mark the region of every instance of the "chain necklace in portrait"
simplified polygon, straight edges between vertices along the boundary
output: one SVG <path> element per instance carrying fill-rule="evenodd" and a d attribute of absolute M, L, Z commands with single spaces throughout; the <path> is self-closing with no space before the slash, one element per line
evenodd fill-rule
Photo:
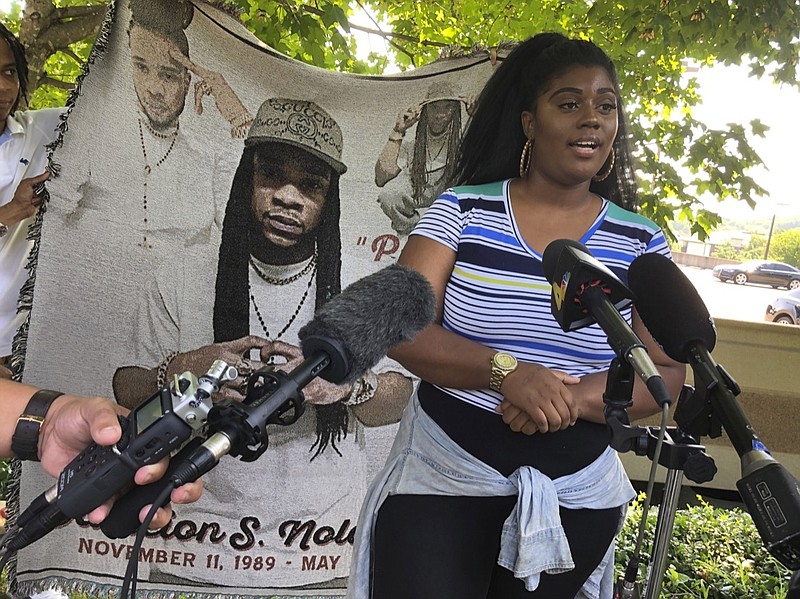
<path fill-rule="evenodd" d="M 279 287 L 289 285 L 308 275 L 308 281 L 304 291 L 293 313 L 284 327 L 275 335 L 274 339 L 280 339 L 285 334 L 295 321 L 299 314 L 310 292 L 317 270 L 317 251 L 315 247 L 314 254 L 308 263 L 297 273 L 288 277 L 282 278 L 270 276 L 261 269 L 255 262 L 251 255 L 249 262 L 251 268 L 260 279 L 271 285 Z M 248 292 L 253 309 L 263 331 L 265 338 L 269 339 L 273 339 L 256 301 L 252 287 L 248 281 Z"/>
<path fill-rule="evenodd" d="M 144 226 L 143 239 L 139 245 L 146 249 L 152 249 L 153 246 L 149 243 L 147 236 L 148 224 L 148 180 L 152 172 L 166 161 L 173 149 L 178 135 L 179 127 L 179 123 L 175 126 L 174 130 L 169 133 L 162 133 L 153 129 L 151 125 L 147 122 L 145 123 L 150 134 L 155 138 L 162 141 L 171 140 L 164 154 L 151 166 L 148 160 L 147 149 L 143 132 L 142 123 L 142 118 L 138 118 L 138 124 L 140 141 L 144 165 L 143 200 L 143 222 Z"/>
<path fill-rule="evenodd" d="M 432 163 L 439 160 L 448 144 L 449 132 L 449 127 L 442 133 L 436 136 L 428 131 L 426 142 L 426 156 L 428 167 L 429 168 Z M 438 149 L 434 149 L 438 144 Z"/>

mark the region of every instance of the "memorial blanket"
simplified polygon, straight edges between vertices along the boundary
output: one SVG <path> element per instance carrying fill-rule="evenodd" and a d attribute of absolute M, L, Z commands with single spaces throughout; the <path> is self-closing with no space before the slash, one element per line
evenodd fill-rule
<path fill-rule="evenodd" d="M 297 332 L 323 304 L 353 281 L 395 262 L 412 227 L 449 179 L 457 144 L 475 98 L 493 68 L 487 55 L 443 60 L 405 74 L 375 77 L 333 73 L 288 59 L 260 43 L 233 17 L 205 3 L 168 0 L 121 0 L 109 5 L 107 18 L 63 122 L 61 140 L 52 148 L 49 199 L 35 229 L 36 244 L 22 305 L 30 305 L 30 318 L 16 338 L 16 355 L 24 358 L 24 381 L 44 388 L 111 397 L 132 408 L 185 369 L 200 377 L 217 357 L 238 366 L 242 376 L 227 386 L 223 398 L 244 399 L 248 372 L 267 363 L 290 370 L 301 361 Z M 205 493 L 197 504 L 176 506 L 171 524 L 148 535 L 139 554 L 140 597 L 336 597 L 344 595 L 358 511 L 368 483 L 382 465 L 415 380 L 401 367 L 387 358 L 351 385 L 337 386 L 316 381 L 306 388 L 307 410 L 295 425 L 270 429 L 268 450 L 252 463 L 227 456 L 205 478 Z M 19 553 L 14 579 L 24 595 L 54 586 L 96 597 L 116 595 L 132 552 L 133 536 L 114 540 L 80 519 L 64 525 Z M 18 500 L 22 508 L 53 482 L 33 464 L 23 465 Z"/>

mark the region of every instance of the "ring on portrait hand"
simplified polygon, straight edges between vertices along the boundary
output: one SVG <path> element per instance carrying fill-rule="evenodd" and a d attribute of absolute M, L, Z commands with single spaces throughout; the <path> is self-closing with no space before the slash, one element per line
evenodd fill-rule
<path fill-rule="evenodd" d="M 246 377 L 250 375 L 254 370 L 254 368 L 251 361 L 247 359 L 242 359 L 236 366 L 237 370 L 241 376 Z"/>
<path fill-rule="evenodd" d="M 200 88 L 204 95 L 210 95 L 211 93 L 211 89 L 209 85 L 207 84 L 205 80 L 201 80 L 198 84 Z"/>

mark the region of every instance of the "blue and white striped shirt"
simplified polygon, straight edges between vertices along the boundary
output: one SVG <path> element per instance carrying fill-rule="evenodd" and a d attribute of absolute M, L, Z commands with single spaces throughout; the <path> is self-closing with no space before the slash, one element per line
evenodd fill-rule
<path fill-rule="evenodd" d="M 553 316 L 550 309 L 551 287 L 544 275 L 541 256 L 525 242 L 517 226 L 511 207 L 508 189 L 509 180 L 477 186 L 451 188 L 441 195 L 424 215 L 412 233 L 433 239 L 456 252 L 454 268 L 445 291 L 442 327 L 496 350 L 514 354 L 520 361 L 531 362 L 579 376 L 607 370 L 614 354 L 601 327 L 594 325 L 567 333 L 563 332 Z M 600 261 L 626 283 L 628 266 L 638 256 L 649 251 L 669 255 L 668 245 L 662 231 L 650 220 L 605 200 L 594 222 L 579 241 Z M 503 396 L 489 389 L 470 390 L 441 388 L 464 401 L 492 412 Z M 630 323 L 632 310 L 629 306 L 620 313 Z"/>

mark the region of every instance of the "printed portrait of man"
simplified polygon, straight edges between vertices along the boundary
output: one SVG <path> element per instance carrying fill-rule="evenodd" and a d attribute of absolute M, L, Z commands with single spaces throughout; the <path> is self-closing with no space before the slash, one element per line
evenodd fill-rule
<path fill-rule="evenodd" d="M 188 69 L 170 56 L 174 52 L 188 59 L 189 53 L 188 41 L 182 28 L 175 27 L 156 29 L 146 25 L 147 21 L 137 21 L 135 17 L 131 21 L 129 32 L 134 87 L 142 115 L 153 133 L 166 133 L 179 127 L 179 118 L 184 109 L 191 78 Z"/>
<path fill-rule="evenodd" d="M 123 245 L 134 260 L 156 265 L 163 257 L 193 245 L 218 244 L 228 195 L 242 141 L 253 117 L 221 74 L 202 67 L 192 60 L 186 30 L 192 24 L 195 7 L 185 0 L 131 0 L 129 17 L 120 33 L 131 55 L 104 85 L 95 82 L 95 93 L 84 110 L 92 110 L 114 119 L 107 128 L 93 133 L 103 141 L 89 144 L 81 160 L 67 158 L 63 190 L 57 208 L 71 220 L 79 220 L 102 231 L 118 227 L 122 233 L 114 240 L 118 247 Z M 110 110 L 118 103 L 123 109 Z M 100 100 L 109 94 L 109 101 Z"/>
<path fill-rule="evenodd" d="M 133 75 L 133 85 L 139 108 L 137 131 L 143 165 L 143 193 L 141 208 L 142 247 L 152 250 L 156 231 L 172 224 L 176 211 L 184 222 L 191 223 L 210 208 L 215 209 L 214 221 L 219 229 L 219 214 L 225 203 L 218 198 L 207 198 L 211 204 L 204 210 L 186 197 L 176 204 L 190 209 L 184 211 L 171 207 L 172 218 L 165 214 L 164 207 L 156 204 L 164 201 L 164 190 L 168 184 L 164 179 L 176 176 L 176 157 L 169 163 L 172 154 L 184 154 L 190 146 L 180 127 L 193 75 L 195 79 L 194 106 L 197 115 L 203 115 L 203 96 L 211 96 L 220 115 L 229 123 L 231 138 L 243 138 L 252 121 L 252 116 L 221 74 L 206 69 L 190 60 L 189 44 L 185 31 L 193 19 L 194 6 L 186 0 L 132 0 L 130 4 L 131 14 L 128 37 Z M 209 156 L 209 167 L 215 167 L 213 156 Z M 197 224 L 202 229 L 211 225 L 206 222 Z M 184 194 L 190 193 L 189 186 L 184 186 Z"/>
<path fill-rule="evenodd" d="M 133 82 L 140 109 L 147 125 L 160 134 L 179 126 L 179 119 L 185 107 L 186 100 L 194 75 L 194 108 L 199 115 L 203 113 L 203 96 L 211 96 L 221 116 L 230 124 L 232 137 L 244 138 L 252 121 L 252 116 L 233 91 L 222 74 L 205 68 L 190 59 L 189 44 L 185 31 L 193 19 L 194 7 L 188 0 L 130 0 L 131 19 L 128 29 L 128 39 L 133 69 Z"/>
<path fill-rule="evenodd" d="M 215 359 L 223 359 L 240 370 L 240 377 L 224 387 L 219 396 L 243 401 L 248 373 L 268 363 L 289 372 L 303 360 L 296 334 L 320 306 L 341 291 L 341 259 L 339 178 L 348 170 L 341 160 L 343 134 L 335 120 L 314 102 L 273 97 L 262 104 L 248 134 L 227 205 L 218 255 L 210 255 L 201 269 L 195 255 L 188 270 L 175 262 L 159 271 L 137 315 L 136 336 L 140 348 L 135 365 L 118 369 L 113 381 L 117 401 L 130 406 L 142 401 L 141 390 L 152 390 L 183 371 L 204 372 Z M 257 518 L 266 544 L 290 557 L 297 548 L 284 546 L 278 532 L 282 523 L 305 515 L 340 529 L 346 521 L 354 525 L 367 480 L 363 427 L 396 423 L 411 394 L 412 382 L 397 365 L 384 365 L 362 376 L 354 385 L 335 385 L 317 378 L 302 391 L 309 408 L 295 425 L 272 432 L 269 449 L 256 465 L 229 460 L 207 475 L 206 492 L 197 510 L 236 531 L 243 516 Z M 331 550 L 340 557 L 349 556 L 349 541 Z M 283 583 L 278 572 L 273 572 L 274 584 L 290 584 L 293 577 L 287 574 Z"/>
<path fill-rule="evenodd" d="M 381 190 L 377 199 L 385 214 L 390 218 L 393 229 L 400 235 L 407 235 L 415 226 L 424 210 L 450 185 L 462 131 L 462 107 L 471 108 L 470 103 L 465 98 L 455 95 L 447 83 L 439 82 L 429 89 L 424 101 L 398 114 L 395 124 L 375 164 L 375 183 Z M 406 133 L 415 126 L 415 133 L 412 140 Z"/>

